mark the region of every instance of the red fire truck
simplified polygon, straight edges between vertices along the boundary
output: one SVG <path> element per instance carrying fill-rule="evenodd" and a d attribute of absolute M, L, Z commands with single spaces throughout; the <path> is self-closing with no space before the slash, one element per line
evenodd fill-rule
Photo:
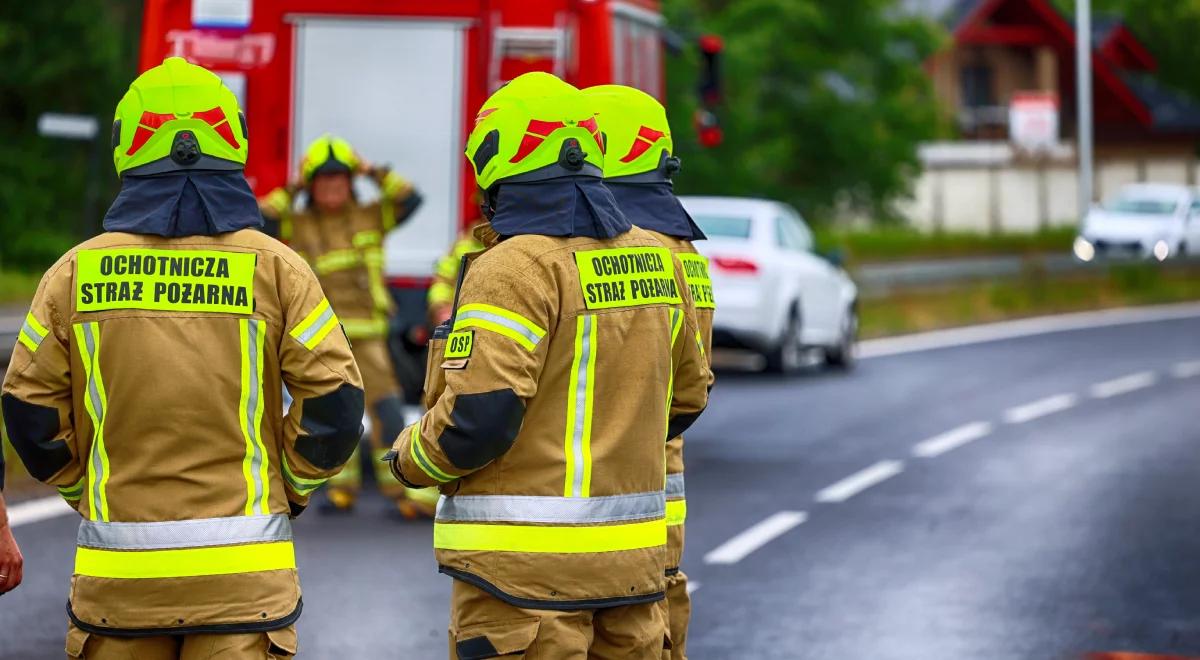
<path fill-rule="evenodd" d="M 581 87 L 612 82 L 636 86 L 661 98 L 663 94 L 663 23 L 658 0 L 273 0 L 146 0 L 140 65 L 143 70 L 174 54 L 216 71 L 241 99 L 252 143 L 246 174 L 259 195 L 283 183 L 294 173 L 299 155 L 307 143 L 327 131 L 347 138 L 370 161 L 388 164 L 415 183 L 426 201 L 412 219 L 388 239 L 386 271 L 395 286 L 422 288 L 437 257 L 441 256 L 464 222 L 477 216 L 472 175 L 461 153 L 473 114 L 490 93 L 512 77 L 530 70 L 548 70 Z"/>

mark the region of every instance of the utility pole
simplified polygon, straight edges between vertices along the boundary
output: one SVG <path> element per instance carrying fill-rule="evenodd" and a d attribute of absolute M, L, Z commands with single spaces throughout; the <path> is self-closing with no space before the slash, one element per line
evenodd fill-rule
<path fill-rule="evenodd" d="M 1091 0 L 1076 0 L 1076 42 L 1077 96 L 1077 144 L 1079 164 L 1079 217 L 1080 223 L 1085 218 L 1092 203 L 1093 195 L 1093 113 L 1091 31 Z"/>

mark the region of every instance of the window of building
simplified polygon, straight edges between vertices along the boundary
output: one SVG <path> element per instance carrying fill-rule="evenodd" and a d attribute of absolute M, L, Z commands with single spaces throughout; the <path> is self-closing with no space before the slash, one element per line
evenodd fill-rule
<path fill-rule="evenodd" d="M 961 93 L 963 106 L 969 108 L 977 108 L 995 105 L 993 90 L 993 72 L 991 67 L 987 65 L 966 65 L 961 70 Z"/>

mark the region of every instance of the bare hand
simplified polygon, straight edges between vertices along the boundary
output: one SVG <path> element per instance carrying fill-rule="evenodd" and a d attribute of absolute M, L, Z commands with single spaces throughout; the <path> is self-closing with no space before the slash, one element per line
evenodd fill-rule
<path fill-rule="evenodd" d="M 0 594 L 13 590 L 23 581 L 23 557 L 12 534 L 10 526 L 6 525 L 0 528 Z"/>

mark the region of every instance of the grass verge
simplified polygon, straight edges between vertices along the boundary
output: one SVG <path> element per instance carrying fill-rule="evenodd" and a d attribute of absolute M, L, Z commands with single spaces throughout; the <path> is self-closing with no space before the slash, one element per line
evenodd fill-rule
<path fill-rule="evenodd" d="M 1164 269 L 1150 265 L 1133 264 L 1115 266 L 1104 273 L 1048 277 L 1044 272 L 1032 270 L 1013 280 L 974 283 L 947 288 L 901 292 L 884 298 L 864 300 L 859 304 L 863 338 L 879 337 L 1032 316 L 1118 307 L 1200 300 L 1200 268 L 1194 266 Z"/>
<path fill-rule="evenodd" d="M 1076 233 L 1075 227 L 1062 227 L 1050 228 L 1031 233 L 1009 233 L 993 234 L 966 232 L 948 232 L 926 233 L 903 227 L 879 227 L 864 231 L 848 231 L 819 229 L 816 234 L 816 243 L 823 252 L 840 251 L 847 263 L 862 263 L 927 259 L 936 259 L 1041 253 L 1048 252 L 1069 253 Z"/>

